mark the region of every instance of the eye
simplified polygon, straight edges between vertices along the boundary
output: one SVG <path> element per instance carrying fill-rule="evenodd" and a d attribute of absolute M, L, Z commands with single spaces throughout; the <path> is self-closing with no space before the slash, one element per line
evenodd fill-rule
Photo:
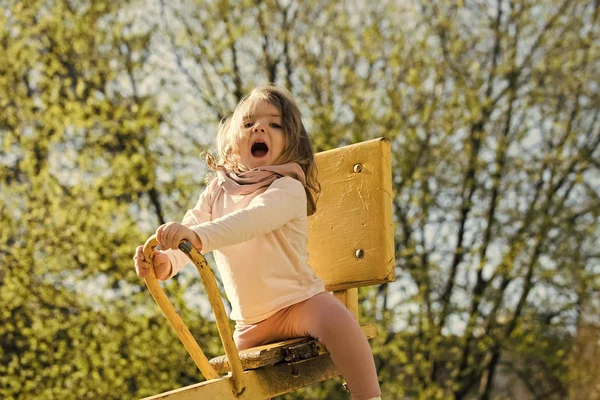
<path fill-rule="evenodd" d="M 248 128 L 252 127 L 253 125 L 253 123 L 251 122 L 245 122 L 243 125 L 243 127 L 247 129 Z"/>
<path fill-rule="evenodd" d="M 270 126 L 277 129 L 281 129 L 282 128 L 279 124 L 275 123 L 271 123 Z"/>

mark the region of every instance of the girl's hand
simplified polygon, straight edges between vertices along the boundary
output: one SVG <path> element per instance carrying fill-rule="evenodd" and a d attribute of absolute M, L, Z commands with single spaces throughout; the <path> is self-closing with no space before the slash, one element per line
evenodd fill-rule
<path fill-rule="evenodd" d="M 159 250 L 155 250 L 153 262 L 156 278 L 162 281 L 167 280 L 172 270 L 171 263 L 166 253 Z M 136 271 L 139 276 L 143 278 L 150 274 L 150 269 L 152 266 L 148 260 L 145 260 L 143 253 L 143 245 L 141 245 L 136 248 L 136 253 L 133 259 Z"/>
<path fill-rule="evenodd" d="M 199 252 L 202 248 L 202 244 L 195 232 L 181 224 L 176 222 L 170 222 L 159 227 L 156 232 L 156 237 L 162 248 L 169 249 L 177 249 L 180 242 L 185 239 L 189 241 Z"/>

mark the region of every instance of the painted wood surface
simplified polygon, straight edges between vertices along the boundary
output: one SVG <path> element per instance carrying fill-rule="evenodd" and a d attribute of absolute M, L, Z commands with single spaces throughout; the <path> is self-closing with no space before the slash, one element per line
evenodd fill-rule
<path fill-rule="evenodd" d="M 219 379 L 208 381 L 149 397 L 143 400 L 227 400 L 231 399 L 246 400 L 262 400 L 286 393 L 298 388 L 339 376 L 339 372 L 327 354 L 297 363 L 285 363 L 244 372 L 244 379 L 247 388 L 237 397 L 234 393 L 231 377 L 227 376 Z"/>
<path fill-rule="evenodd" d="M 377 139 L 320 153 L 316 157 L 322 191 L 322 195 L 317 204 L 317 212 L 309 218 L 309 239 L 308 243 L 309 263 L 319 276 L 325 281 L 327 289 L 331 291 L 377 284 L 393 281 L 395 277 L 394 234 L 392 215 L 392 187 L 390 142 L 385 139 Z"/>
<path fill-rule="evenodd" d="M 216 321 L 220 337 L 227 355 L 232 362 L 233 375 L 231 381 L 236 393 L 240 393 L 245 389 L 243 371 L 231 331 L 220 293 L 212 270 L 201 253 L 185 240 L 180 243 L 179 247 L 191 260 L 200 274 Z M 145 282 L 153 297 L 162 310 L 174 331 L 206 379 L 216 379 L 220 377 L 208 362 L 204 354 L 161 288 L 158 283 L 152 268 L 150 276 L 146 277 Z M 143 252 L 146 259 L 152 259 L 154 250 L 159 243 L 153 234 L 144 245 Z"/>
<path fill-rule="evenodd" d="M 352 314 L 357 321 L 360 322 L 359 317 L 358 292 L 358 288 L 352 288 L 344 290 L 338 291 L 334 291 L 333 294 L 337 299 L 341 301 Z"/>
<path fill-rule="evenodd" d="M 240 351 L 239 356 L 244 370 L 255 369 L 283 362 L 297 361 L 324 354 L 328 354 L 327 349 L 316 339 L 306 337 L 288 340 L 255 347 Z M 224 355 L 210 360 L 211 364 L 218 373 L 222 374 L 230 371 L 227 357 Z M 367 324 L 360 327 L 367 339 L 371 339 L 377 336 L 378 331 L 374 324 Z"/>
<path fill-rule="evenodd" d="M 220 377 L 209 363 L 207 358 L 174 308 L 166 295 L 160 286 L 156 277 L 154 269 L 150 267 L 150 274 L 144 278 L 145 283 L 154 300 L 159 306 L 174 331 L 186 349 L 204 377 L 207 379 L 213 379 Z M 143 249 L 143 253 L 146 260 L 153 260 L 154 250 L 158 244 L 155 235 L 152 235 L 146 242 Z"/>

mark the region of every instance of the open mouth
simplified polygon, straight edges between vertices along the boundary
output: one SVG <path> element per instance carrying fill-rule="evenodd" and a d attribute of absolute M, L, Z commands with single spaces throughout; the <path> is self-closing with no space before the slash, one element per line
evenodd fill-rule
<path fill-rule="evenodd" d="M 264 157 L 268 152 L 268 147 L 265 143 L 259 142 L 254 142 L 251 148 L 251 152 L 253 156 L 260 158 L 260 157 Z"/>

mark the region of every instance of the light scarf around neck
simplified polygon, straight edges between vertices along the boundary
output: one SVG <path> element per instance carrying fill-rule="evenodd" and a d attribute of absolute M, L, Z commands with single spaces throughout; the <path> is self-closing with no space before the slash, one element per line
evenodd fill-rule
<path fill-rule="evenodd" d="M 298 163 L 289 163 L 285 164 L 259 167 L 239 174 L 221 167 L 216 170 L 219 185 L 230 195 L 245 195 L 253 193 L 260 188 L 267 187 L 275 180 L 284 176 L 288 176 L 298 180 L 306 187 L 306 177 L 304 172 Z"/>

